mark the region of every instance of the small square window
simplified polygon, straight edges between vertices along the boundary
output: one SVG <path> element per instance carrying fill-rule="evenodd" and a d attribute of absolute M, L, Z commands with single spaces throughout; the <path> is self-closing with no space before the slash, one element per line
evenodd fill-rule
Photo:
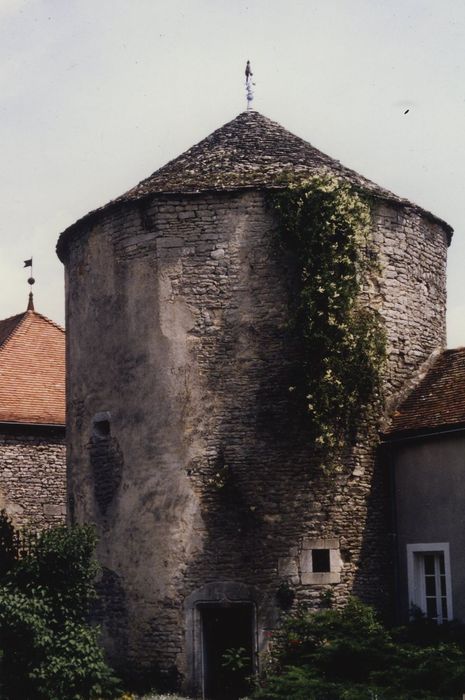
<path fill-rule="evenodd" d="M 314 573 L 330 572 L 330 549 L 312 549 L 312 569 Z"/>

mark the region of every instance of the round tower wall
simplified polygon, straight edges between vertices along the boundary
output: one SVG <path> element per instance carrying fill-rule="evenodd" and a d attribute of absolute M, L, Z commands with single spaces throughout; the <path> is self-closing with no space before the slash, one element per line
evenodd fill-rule
<path fill-rule="evenodd" d="M 300 354 L 290 331 L 293 264 L 276 246 L 276 224 L 262 192 L 246 192 L 156 197 L 112 210 L 70 242 L 67 256 L 68 472 L 71 519 L 80 523 L 95 523 L 98 528 L 103 620 L 107 647 L 115 662 L 187 677 L 191 691 L 199 689 L 197 604 L 239 600 L 252 604 L 257 625 L 256 651 L 262 650 L 279 614 L 279 589 L 292 588 L 297 599 L 317 605 L 323 590 L 331 589 L 337 603 L 354 593 L 383 608 L 390 597 L 389 524 L 385 475 L 375 459 L 377 437 L 375 425 L 366 425 L 358 445 L 348 450 L 345 473 L 323 475 L 312 470 L 312 446 L 293 410 L 289 379 Z M 446 235 L 440 225 L 411 209 L 381 203 L 373 210 L 373 237 L 381 271 L 366 293 L 385 319 L 388 338 L 387 395 L 393 403 L 422 364 L 444 343 Z M 328 553 L 329 571 L 316 571 L 314 551 Z"/>

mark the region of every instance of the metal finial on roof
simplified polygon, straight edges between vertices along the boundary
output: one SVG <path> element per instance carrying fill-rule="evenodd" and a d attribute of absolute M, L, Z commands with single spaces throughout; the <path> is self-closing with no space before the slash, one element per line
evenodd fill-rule
<path fill-rule="evenodd" d="M 245 86 L 246 88 L 247 110 L 252 110 L 252 102 L 254 98 L 253 89 L 254 84 L 252 81 L 252 77 L 253 75 L 249 59 L 246 64 L 245 74 L 246 78 Z"/>
<path fill-rule="evenodd" d="M 34 310 L 33 295 L 32 290 L 32 286 L 35 282 L 35 280 L 32 275 L 33 265 L 33 259 L 32 257 L 29 259 L 24 261 L 24 268 L 29 267 L 31 268 L 31 272 L 30 276 L 27 281 L 31 288 L 30 292 L 29 293 L 29 299 L 28 303 L 27 310 Z"/>

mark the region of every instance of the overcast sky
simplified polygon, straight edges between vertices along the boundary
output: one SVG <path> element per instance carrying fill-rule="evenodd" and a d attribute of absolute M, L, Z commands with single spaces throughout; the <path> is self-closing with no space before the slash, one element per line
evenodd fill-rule
<path fill-rule="evenodd" d="M 117 196 L 245 109 L 243 73 L 246 60 L 250 58 L 256 82 L 254 107 L 319 148 L 383 186 L 415 202 L 449 222 L 456 229 L 449 255 L 449 346 L 465 345 L 465 6 L 464 0 L 169 0 L 0 0 L 0 231 L 0 319 L 23 311 L 27 302 L 27 272 L 21 262 L 33 254 L 36 309 L 62 324 L 64 320 L 63 269 L 54 252 L 58 233 L 87 212 Z"/>

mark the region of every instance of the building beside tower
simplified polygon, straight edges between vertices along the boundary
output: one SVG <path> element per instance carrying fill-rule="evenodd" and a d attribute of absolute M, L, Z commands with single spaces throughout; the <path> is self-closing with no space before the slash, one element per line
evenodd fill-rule
<path fill-rule="evenodd" d="M 0 510 L 4 510 L 15 526 L 36 529 L 64 523 L 66 510 L 65 404 L 65 334 L 63 329 L 35 310 L 30 293 L 28 308 L 25 312 L 0 321 Z"/>
<path fill-rule="evenodd" d="M 404 398 L 415 377 L 445 345 L 446 255 L 452 231 L 442 220 L 360 176 L 255 111 L 243 113 L 116 200 L 80 219 L 61 235 L 57 249 L 66 269 L 68 460 L 69 514 L 73 523 L 96 523 L 99 539 L 98 554 L 102 567 L 102 614 L 106 647 L 115 665 L 149 674 L 155 670 L 191 692 L 216 697 L 221 677 L 221 653 L 228 648 L 244 647 L 255 670 L 283 608 L 283 591 L 316 607 L 327 589 L 339 603 L 353 594 L 386 610 L 392 599 L 392 523 L 386 472 L 377 457 L 379 415 L 360 432 L 356 444 L 347 446 L 345 470 L 329 476 L 310 468 L 315 449 L 293 412 L 289 394 L 290 377 L 300 355 L 289 334 L 289 319 L 293 312 L 293 259 L 276 251 L 276 218 L 268 204 L 268 193 L 283 186 L 283 177 L 306 178 L 316 174 L 336 175 L 370 198 L 372 214 L 371 247 L 379 262 L 378 272 L 363 292 L 364 302 L 378 310 L 386 333 L 387 351 L 384 391 L 390 410 Z"/>
<path fill-rule="evenodd" d="M 406 620 L 412 604 L 440 623 L 455 618 L 465 620 L 465 434 L 465 348 L 444 350 L 434 361 L 426 374 L 395 413 L 383 440 L 384 461 L 390 474 L 393 520 L 398 571 L 395 601 L 398 619 Z"/>

